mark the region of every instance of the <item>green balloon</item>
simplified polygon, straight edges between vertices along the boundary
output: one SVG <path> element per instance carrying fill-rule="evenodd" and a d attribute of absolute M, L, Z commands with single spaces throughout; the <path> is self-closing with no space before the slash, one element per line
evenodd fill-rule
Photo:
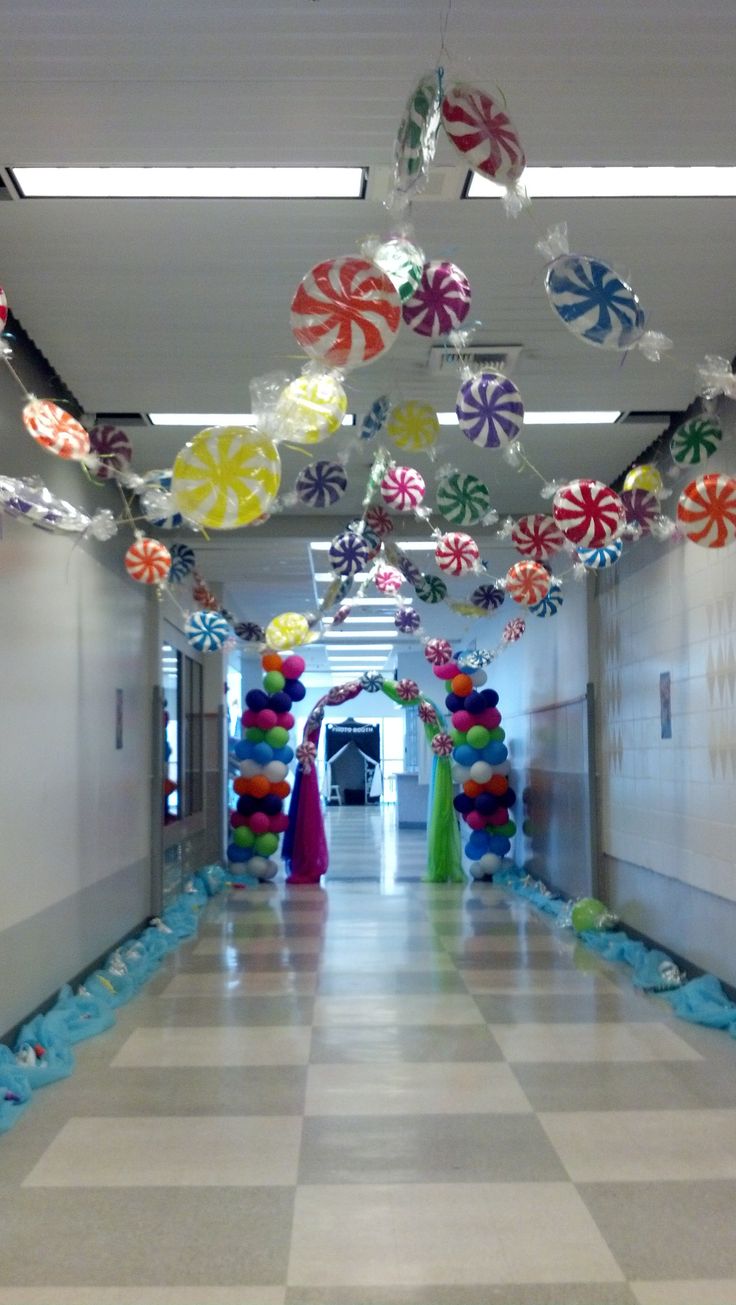
<path fill-rule="evenodd" d="M 511 837 L 516 833 L 517 827 L 514 821 L 509 820 L 509 821 L 502 825 L 493 828 L 493 833 L 506 837 Z"/>
<path fill-rule="evenodd" d="M 506 735 L 506 731 L 501 727 L 496 727 L 496 728 L 489 730 L 489 741 L 493 741 L 504 742 Z"/>
<path fill-rule="evenodd" d="M 274 726 L 265 733 L 265 741 L 272 747 L 279 750 L 287 744 L 289 737 L 289 733 L 287 729 L 281 726 Z"/>
<path fill-rule="evenodd" d="M 265 732 L 260 728 L 253 726 L 248 726 L 245 731 L 245 737 L 248 742 L 259 742 L 264 740 L 265 736 Z"/>
<path fill-rule="evenodd" d="M 467 741 L 470 746 L 478 750 L 482 749 L 489 743 L 491 736 L 489 731 L 486 727 L 479 725 L 474 725 L 467 732 Z"/>
<path fill-rule="evenodd" d="M 467 741 L 467 736 L 466 732 L 460 731 L 453 728 L 450 732 L 453 742 L 456 747 L 463 745 Z"/>
<path fill-rule="evenodd" d="M 271 694 L 282 691 L 286 682 L 284 675 L 279 671 L 273 670 L 266 672 L 263 678 L 263 688 L 267 693 Z"/>
<path fill-rule="evenodd" d="M 233 832 L 233 840 L 236 845 L 240 847 L 252 847 L 255 841 L 256 836 L 250 828 L 246 826 L 239 826 Z"/>
<path fill-rule="evenodd" d="M 610 912 L 604 903 L 597 899 L 589 898 L 582 898 L 572 907 L 571 916 L 572 925 L 576 932 L 597 931 L 607 928 L 610 922 Z"/>
<path fill-rule="evenodd" d="M 271 832 L 267 832 L 255 837 L 254 846 L 256 854 L 267 857 L 277 850 L 279 840 L 277 834 Z"/>

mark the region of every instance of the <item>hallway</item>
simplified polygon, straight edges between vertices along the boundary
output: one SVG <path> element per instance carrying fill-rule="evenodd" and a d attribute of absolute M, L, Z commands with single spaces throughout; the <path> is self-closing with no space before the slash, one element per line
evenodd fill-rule
<path fill-rule="evenodd" d="M 335 882 L 323 890 L 270 885 L 213 900 L 197 939 L 174 953 L 140 997 L 121 1010 L 115 1029 L 79 1047 L 77 1073 L 46 1092 L 1 1144 L 0 1305 L 465 1305 L 735 1305 L 736 1259 L 732 1216 L 736 1194 L 736 1047 L 731 1039 L 672 1020 L 663 1002 L 637 996 L 623 977 L 498 888 Z"/>

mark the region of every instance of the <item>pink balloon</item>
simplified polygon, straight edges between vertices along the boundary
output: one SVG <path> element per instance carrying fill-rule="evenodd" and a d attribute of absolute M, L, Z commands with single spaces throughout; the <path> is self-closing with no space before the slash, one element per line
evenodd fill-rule
<path fill-rule="evenodd" d="M 251 814 L 248 819 L 250 829 L 256 834 L 261 834 L 270 831 L 270 818 L 263 812 L 258 811 Z"/>
<path fill-rule="evenodd" d="M 485 727 L 491 729 L 498 727 L 501 721 L 501 715 L 497 708 L 486 708 L 476 719 L 476 723 L 479 723 Z"/>
<path fill-rule="evenodd" d="M 287 813 L 283 812 L 271 817 L 271 832 L 278 833 L 283 833 L 288 829 L 289 823 L 289 817 Z"/>
<path fill-rule="evenodd" d="M 452 723 L 454 728 L 460 732 L 466 732 L 476 723 L 476 717 L 472 716 L 467 710 L 458 710 L 452 714 Z"/>
<path fill-rule="evenodd" d="M 489 823 L 494 826 L 507 824 L 509 818 L 509 814 L 507 809 L 503 808 L 499 808 L 489 816 Z"/>
<path fill-rule="evenodd" d="M 236 829 L 236 828 L 248 825 L 249 817 L 248 817 L 237 812 L 233 812 L 230 816 L 230 824 L 231 828 Z"/>
<path fill-rule="evenodd" d="M 277 715 L 271 708 L 266 708 L 257 712 L 257 727 L 263 730 L 269 730 L 277 725 Z"/>
<path fill-rule="evenodd" d="M 284 712 L 282 713 L 278 713 L 276 717 L 276 725 L 284 728 L 288 730 L 292 729 L 294 725 L 294 717 L 292 713 L 288 712 Z"/>
<path fill-rule="evenodd" d="M 242 723 L 244 727 L 253 727 L 257 725 L 257 717 L 258 713 L 250 709 L 246 709 L 242 715 Z"/>
<path fill-rule="evenodd" d="M 487 821 L 487 817 L 480 812 L 476 811 L 472 811 L 467 814 L 466 819 L 467 824 L 474 830 L 480 830 L 485 828 Z"/>
<path fill-rule="evenodd" d="M 303 674 L 306 664 L 304 659 L 299 654 L 292 654 L 283 660 L 281 669 L 281 673 L 288 679 L 294 679 L 299 677 Z"/>
<path fill-rule="evenodd" d="M 460 673 L 459 668 L 455 662 L 450 662 L 444 665 L 433 666 L 434 673 L 440 680 L 450 680 Z"/>

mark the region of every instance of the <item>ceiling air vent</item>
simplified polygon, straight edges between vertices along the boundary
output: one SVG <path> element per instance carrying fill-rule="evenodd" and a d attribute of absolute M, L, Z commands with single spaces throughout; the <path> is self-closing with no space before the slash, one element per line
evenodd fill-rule
<path fill-rule="evenodd" d="M 428 370 L 435 375 L 448 370 L 457 371 L 459 365 L 467 364 L 474 370 L 483 370 L 496 371 L 510 376 L 522 350 L 522 345 L 487 345 L 474 343 L 461 355 L 449 345 L 438 344 L 431 347 L 428 360 Z"/>

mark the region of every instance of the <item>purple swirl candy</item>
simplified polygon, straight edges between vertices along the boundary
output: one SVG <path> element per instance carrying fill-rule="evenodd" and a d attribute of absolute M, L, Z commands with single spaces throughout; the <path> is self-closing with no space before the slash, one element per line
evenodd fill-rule
<path fill-rule="evenodd" d="M 622 492 L 621 498 L 624 508 L 627 523 L 638 525 L 643 535 L 651 532 L 652 523 L 661 513 L 661 506 L 656 495 L 648 491 L 640 489 L 636 489 Z"/>
<path fill-rule="evenodd" d="M 514 440 L 518 435 L 524 420 L 524 408 L 519 392 L 512 381 L 498 373 L 485 372 L 464 382 L 459 391 L 456 406 L 458 421 L 466 437 L 481 447 L 497 448 Z"/>
<path fill-rule="evenodd" d="M 419 615 L 413 608 L 403 608 L 396 611 L 394 622 L 397 630 L 403 633 L 412 633 L 419 629 L 421 623 Z"/>
<path fill-rule="evenodd" d="M 470 282 L 460 268 L 448 261 L 436 261 L 425 264 L 420 282 L 414 293 L 404 304 L 402 310 L 404 320 L 414 331 L 423 336 L 436 338 L 458 328 L 469 312 L 471 300 Z"/>
<path fill-rule="evenodd" d="M 503 604 L 505 596 L 504 591 L 495 585 L 485 584 L 477 587 L 471 595 L 470 601 L 472 605 L 487 611 L 494 610 Z"/>

